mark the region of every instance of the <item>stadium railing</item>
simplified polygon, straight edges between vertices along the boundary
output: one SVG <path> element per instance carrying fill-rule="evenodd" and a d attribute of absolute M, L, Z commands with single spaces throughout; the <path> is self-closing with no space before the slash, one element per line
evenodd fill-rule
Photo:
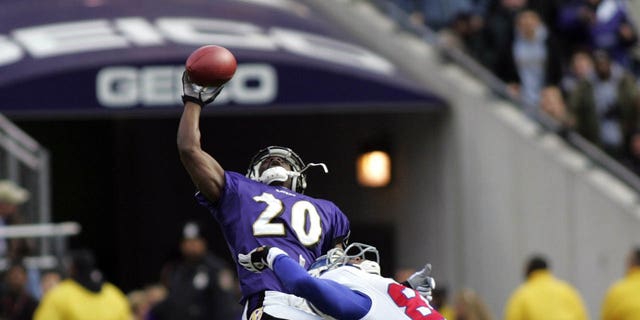
<path fill-rule="evenodd" d="M 50 156 L 48 150 L 41 145 L 2 114 L 0 114 L 0 179 L 9 179 L 30 192 L 30 199 L 20 207 L 20 214 L 24 224 L 0 227 L 0 238 L 32 238 L 37 239 L 37 244 L 25 259 L 25 263 L 45 267 L 50 265 L 53 257 L 63 254 L 66 249 L 66 238 L 80 232 L 80 227 L 76 223 L 51 224 L 50 181 Z M 7 262 L 0 258 L 0 270 Z"/>

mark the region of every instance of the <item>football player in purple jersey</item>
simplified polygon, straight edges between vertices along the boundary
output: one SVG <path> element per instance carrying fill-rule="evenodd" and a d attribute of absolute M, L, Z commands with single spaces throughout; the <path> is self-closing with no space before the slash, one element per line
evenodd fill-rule
<path fill-rule="evenodd" d="M 300 157 L 289 148 L 274 146 L 260 150 L 252 159 L 246 175 L 225 170 L 213 157 L 201 148 L 199 121 L 202 108 L 213 101 L 222 88 L 203 88 L 192 83 L 184 73 L 183 78 L 183 94 L 184 109 L 178 129 L 177 141 L 180 158 L 197 189 L 196 198 L 199 203 L 208 208 L 220 225 L 234 261 L 239 253 L 244 253 L 261 246 L 271 246 L 280 248 L 305 268 L 330 249 L 343 246 L 349 235 L 350 226 L 347 218 L 335 204 L 326 200 L 316 199 L 303 194 L 307 184 L 305 172 L 309 167 L 320 166 L 326 170 L 324 164 L 305 164 Z M 291 317 L 292 311 L 282 312 L 283 309 L 291 309 L 290 299 L 275 275 L 270 270 L 261 276 L 246 270 L 235 261 L 243 297 L 241 302 L 244 306 L 243 319 L 306 319 L 304 313 Z"/>

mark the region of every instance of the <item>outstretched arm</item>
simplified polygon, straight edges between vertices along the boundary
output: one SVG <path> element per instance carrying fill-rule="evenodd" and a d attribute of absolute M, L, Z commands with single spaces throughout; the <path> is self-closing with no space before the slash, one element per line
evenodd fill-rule
<path fill-rule="evenodd" d="M 261 247 L 252 251 L 246 255 L 240 254 L 237 260 L 247 269 L 254 272 L 260 272 L 269 266 L 289 293 L 303 298 L 310 302 L 314 307 L 323 313 L 337 319 L 362 319 L 369 311 L 373 302 L 369 297 L 334 281 L 327 279 L 316 278 L 309 275 L 306 270 L 279 248 Z"/>
<path fill-rule="evenodd" d="M 368 313 L 372 303 L 371 299 L 367 296 L 359 292 L 354 291 L 347 287 L 332 280 L 311 277 L 304 268 L 303 268 L 287 255 L 280 255 L 274 259 L 273 266 L 273 270 L 280 281 L 289 292 L 297 296 L 302 297 L 309 301 L 313 306 L 325 314 L 329 315 L 337 319 L 360 319 Z"/>
<path fill-rule="evenodd" d="M 202 149 L 200 140 L 201 136 L 199 124 L 201 109 L 208 103 L 213 101 L 222 88 L 203 88 L 191 83 L 185 73 L 183 76 L 183 89 L 184 93 L 183 100 L 185 102 L 184 109 L 179 125 L 177 136 L 177 144 L 180 158 L 184 166 L 198 190 L 209 200 L 213 202 L 218 200 L 225 184 L 224 170 L 216 160 Z"/>

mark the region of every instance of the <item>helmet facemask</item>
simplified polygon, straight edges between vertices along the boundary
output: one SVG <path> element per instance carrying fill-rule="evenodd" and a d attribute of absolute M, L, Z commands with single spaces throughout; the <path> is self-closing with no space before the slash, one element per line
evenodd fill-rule
<path fill-rule="evenodd" d="M 309 267 L 308 272 L 311 276 L 315 277 L 319 277 L 323 273 L 328 270 L 333 266 L 337 264 L 335 263 L 344 256 L 344 250 L 340 248 L 334 248 L 329 250 L 326 254 L 317 258 L 313 264 Z"/>
<path fill-rule="evenodd" d="M 271 146 L 259 151 L 251 160 L 246 176 L 252 180 L 268 184 L 275 182 L 284 182 L 291 178 L 291 190 L 299 193 L 303 193 L 307 186 L 306 177 L 304 173 L 310 166 L 322 166 L 325 172 L 328 172 L 326 165 L 311 163 L 305 165 L 301 158 L 289 148 L 276 146 Z M 284 159 L 291 167 L 291 172 L 282 167 L 276 167 L 268 168 L 260 174 L 260 167 L 265 160 L 271 157 L 278 157 Z"/>
<path fill-rule="evenodd" d="M 329 268 L 330 270 L 346 264 L 355 266 L 366 272 L 378 275 L 381 275 L 381 271 L 379 263 L 379 253 L 376 247 L 361 243 L 354 242 L 344 249 L 344 254 L 335 260 Z M 359 259 L 359 263 L 351 263 L 355 259 Z"/>

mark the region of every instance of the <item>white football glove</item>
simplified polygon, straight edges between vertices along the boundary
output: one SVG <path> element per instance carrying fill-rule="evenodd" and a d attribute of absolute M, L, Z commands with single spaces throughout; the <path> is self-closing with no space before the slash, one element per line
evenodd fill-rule
<path fill-rule="evenodd" d="M 432 301 L 432 291 L 436 286 L 435 279 L 430 276 L 431 270 L 431 264 L 427 263 L 424 268 L 416 272 L 410 276 L 407 280 L 411 287 L 420 293 L 420 295 L 427 299 L 428 301 Z"/>
<path fill-rule="evenodd" d="M 196 103 L 202 107 L 214 101 L 221 91 L 225 85 L 223 85 L 216 87 L 204 87 L 191 82 L 188 75 L 185 70 L 182 77 L 183 91 L 182 99 L 183 103 L 190 101 Z"/>
<path fill-rule="evenodd" d="M 284 251 L 276 247 L 264 246 L 255 248 L 246 254 L 238 254 L 238 263 L 242 266 L 249 271 L 257 273 L 263 272 L 262 271 L 267 268 L 272 268 L 272 264 L 274 259 L 278 256 L 283 254 L 286 255 Z"/>

